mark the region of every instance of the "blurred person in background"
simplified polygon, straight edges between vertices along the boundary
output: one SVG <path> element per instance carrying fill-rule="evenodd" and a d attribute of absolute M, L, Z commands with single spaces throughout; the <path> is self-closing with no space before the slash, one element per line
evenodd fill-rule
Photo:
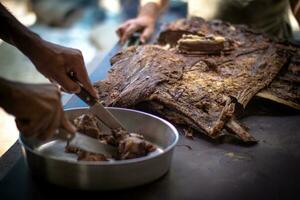
<path fill-rule="evenodd" d="M 291 9 L 297 21 L 300 22 L 300 1 L 296 0 L 212 0 L 208 1 L 204 0 L 188 0 L 188 10 L 189 16 L 197 16 L 202 17 L 207 20 L 218 19 L 236 24 L 245 24 L 256 30 L 264 32 L 276 37 L 287 39 L 292 37 L 292 33 L 288 16 L 289 9 Z M 140 40 L 144 43 L 150 38 L 155 29 L 155 25 L 160 15 L 166 8 L 169 1 L 167 0 L 141 0 L 139 13 L 137 17 L 124 22 L 116 31 L 122 44 L 136 31 L 141 31 Z"/>
<path fill-rule="evenodd" d="M 32 61 L 38 71 L 46 77 L 52 82 L 59 84 L 65 91 L 72 93 L 78 93 L 80 89 L 79 85 L 68 77 L 69 72 L 74 72 L 76 78 L 91 95 L 97 98 L 98 94 L 91 84 L 86 70 L 81 52 L 76 49 L 68 48 L 52 43 L 46 41 L 23 25 L 0 3 L 0 22 L 1 26 L 0 33 L 0 38 L 10 44 L 17 48 Z M 25 136 L 33 136 L 42 139 L 46 139 L 52 136 L 57 129 L 62 128 L 71 133 L 76 132 L 75 128 L 67 119 L 62 108 L 59 89 L 55 85 L 49 84 L 27 84 L 10 81 L 0 77 L 0 107 L 16 117 L 16 124 L 21 133 Z"/>

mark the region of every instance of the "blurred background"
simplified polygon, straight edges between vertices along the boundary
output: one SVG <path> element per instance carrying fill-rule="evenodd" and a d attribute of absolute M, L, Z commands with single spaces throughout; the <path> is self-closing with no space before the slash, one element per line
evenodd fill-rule
<path fill-rule="evenodd" d="M 108 52 L 118 41 L 115 31 L 120 24 L 127 19 L 135 17 L 137 13 L 139 2 L 138 0 L 0 0 L 1 3 L 6 6 L 15 17 L 25 25 L 45 39 L 52 42 L 65 46 L 81 49 L 89 75 L 95 70 L 96 63 L 100 63 L 102 59 Z M 0 40 L 0 76 L 12 80 L 30 83 L 46 83 L 49 81 L 39 73 L 28 59 L 14 47 Z M 6 113 L 0 107 L 0 158 L 17 139 L 19 133 L 15 125 L 14 118 Z M 169 21 L 175 18 L 186 16 L 186 1 L 172 0 L 169 9 L 175 12 L 174 17 L 171 12 L 163 16 L 163 21 Z M 63 103 L 69 99 L 70 95 L 65 94 L 62 99 Z"/>

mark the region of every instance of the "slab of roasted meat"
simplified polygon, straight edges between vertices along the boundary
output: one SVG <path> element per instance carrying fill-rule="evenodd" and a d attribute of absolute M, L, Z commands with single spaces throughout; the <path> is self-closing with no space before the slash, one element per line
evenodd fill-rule
<path fill-rule="evenodd" d="M 189 34 L 203 37 L 203 34 L 210 34 L 223 35 L 227 37 L 227 41 L 224 42 L 230 51 L 229 45 L 232 41 L 241 42 L 245 44 L 252 44 L 254 46 L 259 47 L 261 42 L 266 42 L 267 37 L 253 31 L 244 26 L 233 26 L 228 23 L 217 21 L 206 22 L 200 18 L 192 18 L 188 20 L 183 19 L 164 25 L 158 39 L 158 43 L 162 45 L 167 45 L 176 46 L 179 39 L 181 39 L 184 34 L 188 35 Z M 291 107 L 300 110 L 300 82 L 299 78 L 300 74 L 300 49 L 288 43 L 282 45 L 281 48 L 286 49 L 289 53 L 290 62 L 283 67 L 281 71 L 268 87 L 267 87 L 255 95 L 257 96 L 271 100 Z M 266 39 L 261 40 L 263 36 Z M 234 37 L 234 40 L 229 39 Z M 236 34 L 233 37 L 232 34 Z M 247 45 L 243 45 L 247 48 Z M 248 41 L 244 40 L 251 39 Z"/>
<path fill-rule="evenodd" d="M 155 150 L 157 148 L 153 144 L 145 140 L 143 136 L 139 134 L 135 133 L 128 133 L 127 131 L 119 129 L 113 130 L 111 134 L 103 134 L 101 128 L 101 121 L 95 116 L 91 114 L 84 114 L 74 119 L 74 124 L 79 132 L 88 136 L 99 139 L 99 142 L 107 144 L 114 146 L 118 149 L 118 155 L 114 155 L 113 159 L 122 160 L 136 158 L 145 156 L 149 153 Z M 111 158 L 109 158 L 104 155 L 85 151 L 77 147 L 72 146 L 68 144 L 64 150 L 68 153 L 74 153 L 78 155 L 78 160 L 91 161 L 106 161 Z"/>
<path fill-rule="evenodd" d="M 134 107 L 153 110 L 174 123 L 183 125 L 205 134 L 212 138 L 217 138 L 226 134 L 232 135 L 245 142 L 255 142 L 256 140 L 248 133 L 246 129 L 237 122 L 236 118 L 238 114 L 259 91 L 269 85 L 279 72 L 289 61 L 289 52 L 283 45 L 272 41 L 268 36 L 256 33 L 243 26 L 235 26 L 219 21 L 207 22 L 199 18 L 194 18 L 187 20 L 180 20 L 166 26 L 158 38 L 158 45 L 147 45 L 129 48 L 120 52 L 110 60 L 113 66 L 105 80 L 97 82 L 95 85 L 98 89 L 105 106 Z"/>
<path fill-rule="evenodd" d="M 300 110 L 300 51 L 298 50 L 299 51 L 292 52 L 292 56 L 289 64 L 287 67 L 283 68 L 279 74 L 272 82 L 268 87 L 264 89 L 256 95 L 256 96 L 271 100 L 291 107 L 295 109 Z"/>

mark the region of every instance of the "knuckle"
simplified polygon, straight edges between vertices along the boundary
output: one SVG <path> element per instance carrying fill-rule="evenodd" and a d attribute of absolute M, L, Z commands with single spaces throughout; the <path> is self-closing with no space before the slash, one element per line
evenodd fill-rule
<path fill-rule="evenodd" d="M 80 56 L 82 56 L 82 52 L 78 49 L 75 49 L 75 52 Z"/>

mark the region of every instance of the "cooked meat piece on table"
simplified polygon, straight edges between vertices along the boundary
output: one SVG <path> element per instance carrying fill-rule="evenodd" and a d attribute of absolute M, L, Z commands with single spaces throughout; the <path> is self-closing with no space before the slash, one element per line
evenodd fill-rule
<path fill-rule="evenodd" d="M 192 18 L 187 20 L 183 19 L 164 25 L 157 42 L 161 45 L 167 45 L 176 46 L 179 39 L 185 34 L 190 34 L 200 36 L 207 34 L 223 35 L 227 36 L 237 30 L 237 34 L 236 37 L 240 36 L 240 40 L 235 40 L 236 42 L 228 37 L 224 44 L 225 49 L 229 51 L 237 44 L 244 39 L 251 39 L 247 42 L 246 40 L 242 43 L 254 43 L 254 45 L 258 46 L 263 35 L 247 28 L 246 26 L 234 26 L 228 23 L 217 20 L 206 22 L 200 18 Z M 258 93 L 257 92 L 256 96 L 271 100 L 291 107 L 300 111 L 300 85 L 299 81 L 300 61 L 300 49 L 293 46 L 293 45 L 287 43 L 281 45 L 281 48 L 286 49 L 289 55 L 287 57 L 289 60 L 287 64 L 283 66 L 280 72 L 270 85 Z M 244 37 L 244 35 L 249 33 L 253 33 L 251 37 Z M 239 29 L 245 29 L 241 35 Z M 226 54 L 226 51 L 222 52 Z"/>
<path fill-rule="evenodd" d="M 111 60 L 112 67 L 106 79 L 97 82 L 95 86 L 99 91 L 100 97 L 106 106 L 110 106 L 151 109 L 162 116 L 177 124 L 184 125 L 205 134 L 214 139 L 224 135 L 231 135 L 245 142 L 256 142 L 246 128 L 237 121 L 238 115 L 253 97 L 263 89 L 269 86 L 281 70 L 289 65 L 294 49 L 284 44 L 272 40 L 266 35 L 255 32 L 244 26 L 234 26 L 228 23 L 217 21 L 207 22 L 200 18 L 190 18 L 176 21 L 165 26 L 158 39 L 157 45 L 147 45 L 130 47 L 116 54 Z M 205 54 L 203 46 L 209 47 Z M 184 43 L 184 53 L 180 46 Z"/>

